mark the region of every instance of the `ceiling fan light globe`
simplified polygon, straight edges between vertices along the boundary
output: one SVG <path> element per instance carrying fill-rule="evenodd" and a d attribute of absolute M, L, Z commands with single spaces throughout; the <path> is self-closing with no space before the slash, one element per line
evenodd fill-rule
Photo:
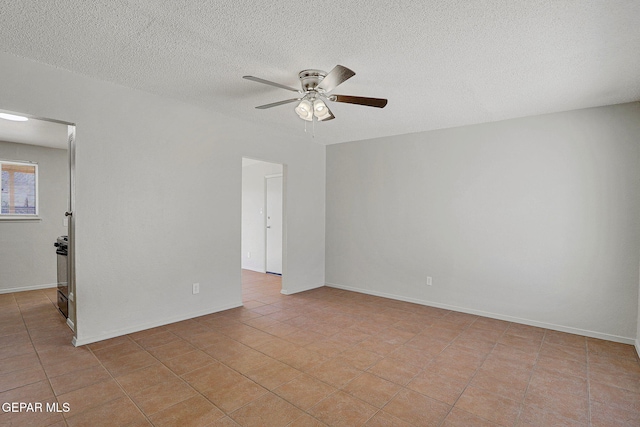
<path fill-rule="evenodd" d="M 296 113 L 302 118 L 312 114 L 312 110 L 313 108 L 311 102 L 305 99 L 303 99 L 298 105 L 295 109 Z"/>
<path fill-rule="evenodd" d="M 308 121 L 312 121 L 313 119 L 313 113 L 310 111 L 309 110 L 306 114 L 302 114 L 298 113 L 299 117 L 304 120 Z"/>
<path fill-rule="evenodd" d="M 316 100 L 314 103 L 314 115 L 319 119 L 317 120 L 322 120 L 329 117 L 331 114 L 325 103 L 321 100 Z"/>

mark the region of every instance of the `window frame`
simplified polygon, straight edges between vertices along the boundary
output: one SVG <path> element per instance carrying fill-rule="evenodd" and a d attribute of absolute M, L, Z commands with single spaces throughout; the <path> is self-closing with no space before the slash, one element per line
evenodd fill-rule
<path fill-rule="evenodd" d="M 2 213 L 2 210 L 0 206 L 0 221 L 5 220 L 39 220 L 40 205 L 39 192 L 39 166 L 37 162 L 30 161 L 10 160 L 0 159 L 0 176 L 1 174 L 3 165 L 13 165 L 34 167 L 35 173 L 35 213 L 31 214 L 16 214 Z"/>

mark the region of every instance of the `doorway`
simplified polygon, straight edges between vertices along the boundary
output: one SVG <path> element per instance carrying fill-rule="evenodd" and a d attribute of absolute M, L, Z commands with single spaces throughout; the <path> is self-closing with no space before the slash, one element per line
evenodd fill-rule
<path fill-rule="evenodd" d="M 241 237 L 241 266 L 243 274 L 247 271 L 277 275 L 283 275 L 286 269 L 284 245 L 285 216 L 284 211 L 284 190 L 286 183 L 283 164 L 247 158 L 242 158 L 242 214 Z"/>
<path fill-rule="evenodd" d="M 41 118 L 19 112 L 0 110 L 0 159 L 9 164 L 13 161 L 34 165 L 35 173 L 33 179 L 35 205 L 30 205 L 31 191 L 24 188 L 24 182 L 30 182 L 28 178 L 23 178 L 22 187 L 3 181 L 3 205 L 16 203 L 35 207 L 25 215 L 13 215 L 21 212 L 17 209 L 7 208 L 8 215 L 0 215 L 0 226 L 7 245 L 12 248 L 10 256 L 3 257 L 0 267 L 2 271 L 2 281 L 6 286 L 0 292 L 18 292 L 51 288 L 55 294 L 64 289 L 64 298 L 57 296 L 60 312 L 67 317 L 65 323 L 75 332 L 77 328 L 75 278 L 75 226 L 72 215 L 75 204 L 75 124 L 48 118 Z M 55 245 L 62 236 L 66 236 L 68 256 L 60 257 Z M 65 273 L 63 282 L 58 274 L 62 269 Z M 25 190 L 30 197 L 24 198 Z"/>

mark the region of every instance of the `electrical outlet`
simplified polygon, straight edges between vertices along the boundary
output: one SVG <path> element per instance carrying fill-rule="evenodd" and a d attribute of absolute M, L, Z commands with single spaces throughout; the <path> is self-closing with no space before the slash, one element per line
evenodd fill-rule
<path fill-rule="evenodd" d="M 428 286 L 432 286 L 432 277 L 430 276 L 427 277 L 427 281 L 426 283 Z"/>
<path fill-rule="evenodd" d="M 192 289 L 192 293 L 194 294 L 198 294 L 199 293 L 200 285 L 199 283 L 193 283 Z"/>

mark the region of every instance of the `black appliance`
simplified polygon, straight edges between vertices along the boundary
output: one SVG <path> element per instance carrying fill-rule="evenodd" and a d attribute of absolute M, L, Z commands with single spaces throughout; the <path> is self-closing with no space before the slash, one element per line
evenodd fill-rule
<path fill-rule="evenodd" d="M 68 303 L 69 295 L 67 262 L 68 258 L 68 236 L 60 236 L 54 244 L 56 248 L 57 260 L 57 290 L 58 310 L 68 319 Z"/>

